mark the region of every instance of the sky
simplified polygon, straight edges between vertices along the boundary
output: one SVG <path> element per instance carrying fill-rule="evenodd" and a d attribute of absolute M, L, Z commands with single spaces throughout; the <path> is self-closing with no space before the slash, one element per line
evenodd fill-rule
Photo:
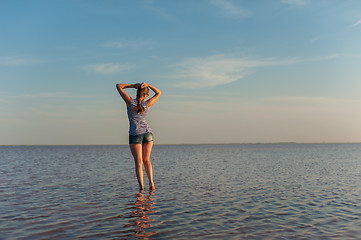
<path fill-rule="evenodd" d="M 77 144 L 128 144 L 128 122 L 125 105 L 115 88 L 115 83 L 129 83 L 146 82 L 159 88 L 163 92 L 157 103 L 150 109 L 148 119 L 153 131 L 156 144 L 259 143 L 288 142 L 310 143 L 329 142 L 361 142 L 361 1 L 355 0 L 247 0 L 141 0 L 137 1 L 93 0 L 1 0 L 0 8 L 0 145 Z M 135 96 L 135 89 L 126 89 L 130 95 Z"/>

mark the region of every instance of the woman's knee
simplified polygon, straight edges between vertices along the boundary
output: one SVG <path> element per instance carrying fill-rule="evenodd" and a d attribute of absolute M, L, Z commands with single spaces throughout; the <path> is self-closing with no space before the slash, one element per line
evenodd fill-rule
<path fill-rule="evenodd" d="M 135 163 L 136 167 L 142 167 L 143 162 L 142 159 L 135 159 Z"/>
<path fill-rule="evenodd" d="M 150 163 L 150 159 L 148 158 L 143 158 L 143 163 L 145 164 L 149 164 Z"/>

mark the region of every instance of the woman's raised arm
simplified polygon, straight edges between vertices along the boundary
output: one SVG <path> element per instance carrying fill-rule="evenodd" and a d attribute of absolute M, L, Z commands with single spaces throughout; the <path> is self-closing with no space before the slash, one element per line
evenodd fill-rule
<path fill-rule="evenodd" d="M 123 90 L 126 88 L 136 88 L 136 89 L 141 85 L 138 83 L 134 84 L 116 84 L 116 87 L 119 93 L 125 102 L 128 107 L 131 104 L 132 100 L 132 98 Z"/>
<path fill-rule="evenodd" d="M 155 94 L 155 95 L 149 99 L 147 101 L 148 108 L 150 108 L 158 99 L 161 94 L 161 91 L 157 88 L 149 84 L 145 83 L 144 83 L 140 86 L 149 87 Z"/>

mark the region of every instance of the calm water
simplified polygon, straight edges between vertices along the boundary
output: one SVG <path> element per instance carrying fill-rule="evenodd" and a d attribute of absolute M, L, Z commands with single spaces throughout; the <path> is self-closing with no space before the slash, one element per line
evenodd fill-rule
<path fill-rule="evenodd" d="M 40 146 L 0 147 L 0 239 L 357 239 L 361 239 L 361 144 L 259 144 L 253 145 L 201 145 L 155 146 L 152 155 L 156 192 L 139 194 L 132 158 L 128 146 Z M 145 177 L 145 187 L 149 183 Z"/>

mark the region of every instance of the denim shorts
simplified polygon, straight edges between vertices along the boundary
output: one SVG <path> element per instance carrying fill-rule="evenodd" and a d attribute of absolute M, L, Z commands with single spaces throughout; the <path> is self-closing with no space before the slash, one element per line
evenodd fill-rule
<path fill-rule="evenodd" d="M 129 144 L 140 144 L 144 143 L 151 142 L 153 141 L 153 137 L 152 133 L 144 133 L 146 134 L 134 135 L 129 134 Z"/>

